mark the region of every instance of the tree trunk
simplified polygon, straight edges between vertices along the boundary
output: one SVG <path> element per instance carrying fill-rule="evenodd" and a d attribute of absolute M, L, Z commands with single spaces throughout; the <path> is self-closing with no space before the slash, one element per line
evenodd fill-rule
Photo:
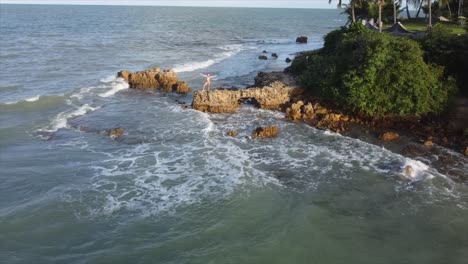
<path fill-rule="evenodd" d="M 432 28 L 432 13 L 431 4 L 431 0 L 428 0 L 428 6 L 429 10 L 428 13 L 429 17 L 428 22 L 428 27 L 431 28 Z"/>
<path fill-rule="evenodd" d="M 410 20 L 411 20 L 411 16 L 409 10 L 408 1 L 410 0 L 406 0 L 406 5 L 407 19 Z"/>
<path fill-rule="evenodd" d="M 422 6 L 424 2 L 425 1 L 421 1 L 420 4 L 420 5 L 417 12 L 416 17 L 417 18 L 419 18 L 419 14 L 422 8 Z"/>
<path fill-rule="evenodd" d="M 394 18 L 394 24 L 398 23 L 397 22 L 397 13 L 396 4 L 396 0 L 393 0 L 393 4 Z"/>
<path fill-rule="evenodd" d="M 379 22 L 378 20 L 379 26 L 379 33 L 383 32 L 382 31 L 382 1 L 384 0 L 379 0 L 378 4 L 379 12 L 379 20 L 378 18 Z"/>
<path fill-rule="evenodd" d="M 352 17 L 352 22 L 354 23 L 356 22 L 355 11 L 355 1 L 351 1 L 351 5 Z"/>
<path fill-rule="evenodd" d="M 459 0 L 458 15 L 459 16 L 461 16 L 462 12 L 461 12 L 463 0 Z"/>
<path fill-rule="evenodd" d="M 447 7 L 449 12 L 449 16 L 451 19 L 452 15 L 451 8 L 450 9 L 450 4 L 451 3 L 447 2 Z"/>

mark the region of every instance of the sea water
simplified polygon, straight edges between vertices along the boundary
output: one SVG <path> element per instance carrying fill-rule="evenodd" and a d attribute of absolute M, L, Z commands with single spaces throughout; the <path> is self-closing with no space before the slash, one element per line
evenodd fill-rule
<path fill-rule="evenodd" d="M 234 114 L 208 114 L 181 108 L 175 101 L 190 103 L 193 96 L 133 90 L 122 80 L 114 76 L 121 69 L 133 71 L 156 67 L 173 69 L 197 91 L 203 83 L 200 73 L 216 74 L 215 87 L 242 87 L 253 84 L 253 79 L 258 71 L 281 70 L 288 65 L 285 61 L 296 53 L 322 47 L 324 34 L 345 24 L 347 19 L 339 10 L 206 8 L 0 5 L 0 259 L 5 263 L 370 263 L 465 263 L 468 258 L 468 189 L 466 184 L 454 182 L 425 160 L 409 159 L 384 148 L 351 138 L 287 121 L 282 113 L 243 106 Z M 254 140 L 248 137 L 254 128 L 263 125 L 278 125 L 279 138 Z M 125 129 L 124 135 L 116 140 L 107 136 L 106 131 L 118 127 Z M 405 179 L 404 169 L 408 164 L 414 168 L 415 178 Z M 301 35 L 309 36 L 309 44 L 297 45 L 294 38 Z M 463 162 L 452 169 L 467 172 L 467 164 Z M 240 135 L 234 138 L 225 135 L 230 130 L 238 130 Z M 268 61 L 257 60 L 267 50 Z M 269 58 L 272 52 L 278 53 L 279 59 Z"/>

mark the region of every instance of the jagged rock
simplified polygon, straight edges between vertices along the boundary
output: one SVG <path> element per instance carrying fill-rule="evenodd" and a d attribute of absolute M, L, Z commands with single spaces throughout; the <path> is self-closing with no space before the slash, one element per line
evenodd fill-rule
<path fill-rule="evenodd" d="M 433 142 L 430 140 L 428 140 L 424 142 L 424 146 L 429 147 L 433 146 Z"/>
<path fill-rule="evenodd" d="M 278 59 L 278 57 L 277 53 L 272 53 L 272 55 L 271 56 L 276 59 L 277 57 Z"/>
<path fill-rule="evenodd" d="M 286 117 L 291 119 L 292 120 L 297 120 L 301 119 L 302 115 L 302 106 L 304 106 L 304 105 L 303 101 L 298 101 L 298 102 L 293 104 L 288 108 L 286 110 Z"/>
<path fill-rule="evenodd" d="M 124 133 L 125 132 L 123 128 L 115 128 L 108 131 L 108 136 L 110 136 L 112 138 L 116 138 L 122 136 Z"/>
<path fill-rule="evenodd" d="M 309 102 L 308 104 L 303 106 L 302 113 L 302 118 L 305 119 L 311 119 L 315 118 L 315 115 L 313 105 Z"/>
<path fill-rule="evenodd" d="M 262 53 L 269 53 L 265 50 L 264 49 Z"/>
<path fill-rule="evenodd" d="M 398 133 L 394 132 L 385 132 L 379 136 L 379 139 L 383 141 L 394 141 L 399 140 L 400 136 Z"/>
<path fill-rule="evenodd" d="M 301 36 L 296 38 L 296 43 L 304 44 L 308 42 L 308 37 L 306 36 Z"/>
<path fill-rule="evenodd" d="M 231 130 L 229 131 L 228 131 L 227 135 L 233 137 L 237 137 L 239 133 L 237 132 L 239 131 Z"/>
<path fill-rule="evenodd" d="M 117 76 L 125 79 L 129 84 L 130 88 L 137 89 L 155 89 L 167 92 L 172 92 L 174 91 L 181 94 L 185 94 L 191 91 L 186 82 L 178 81 L 177 76 L 175 72 L 171 70 L 162 70 L 158 68 L 154 68 L 148 70 L 131 73 L 127 71 L 120 71 Z"/>
<path fill-rule="evenodd" d="M 258 59 L 262 60 L 266 60 L 269 58 L 267 56 L 263 55 L 262 55 L 258 57 Z"/>
<path fill-rule="evenodd" d="M 222 113 L 226 113 L 235 112 L 239 106 L 241 100 L 254 99 L 259 107 L 263 109 L 270 109 L 275 110 L 283 108 L 290 102 L 292 97 L 296 96 L 304 92 L 301 88 L 288 86 L 280 82 L 276 82 L 262 88 L 253 88 L 234 90 L 224 90 L 216 89 L 209 92 L 207 91 L 195 91 L 192 106 L 196 110 L 205 112 Z"/>
<path fill-rule="evenodd" d="M 270 138 L 277 137 L 278 133 L 278 129 L 277 126 L 273 126 L 269 127 L 257 127 L 252 133 L 251 137 L 254 138 Z"/>
<path fill-rule="evenodd" d="M 287 85 L 293 86 L 297 86 L 296 85 L 297 82 L 295 77 L 289 74 L 282 72 L 259 72 L 255 78 L 254 81 L 255 81 L 254 86 L 257 87 L 262 87 L 267 86 L 275 82 L 279 81 Z"/>
<path fill-rule="evenodd" d="M 291 63 L 292 61 L 289 57 L 285 59 L 286 64 L 287 63 Z"/>

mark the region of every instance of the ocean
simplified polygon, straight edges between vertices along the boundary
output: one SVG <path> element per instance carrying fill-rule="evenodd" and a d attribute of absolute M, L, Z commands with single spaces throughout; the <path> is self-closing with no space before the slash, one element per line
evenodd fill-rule
<path fill-rule="evenodd" d="M 157 66 L 173 69 L 197 91 L 203 83 L 200 73 L 216 74 L 213 87 L 243 87 L 251 85 L 258 71 L 282 70 L 288 65 L 284 60 L 301 51 L 321 48 L 326 33 L 345 24 L 347 18 L 338 10 L 100 6 L 10 5 L 0 4 L 0 258 L 3 263 L 351 263 L 465 263 L 468 258 L 468 185 L 451 180 L 426 158 L 410 159 L 381 146 L 366 143 L 365 138 L 350 138 L 286 120 L 283 113 L 261 110 L 245 104 L 234 114 L 209 114 L 181 108 L 178 102 L 191 103 L 192 94 L 182 95 L 128 89 L 128 84 L 114 76 L 121 70 L 137 71 Z M 279 127 L 279 138 L 254 140 L 247 137 L 256 126 L 275 125 Z M 403 168 L 411 164 L 417 176 L 411 181 L 402 178 Z M 122 137 L 113 139 L 105 132 L 118 126 L 126 131 Z M 264 50 L 279 54 L 279 59 L 257 60 Z M 309 44 L 297 45 L 294 38 L 301 35 L 309 36 Z M 468 171 L 467 162 L 453 165 L 452 170 Z M 238 130 L 241 136 L 235 138 L 225 135 L 231 129 Z"/>

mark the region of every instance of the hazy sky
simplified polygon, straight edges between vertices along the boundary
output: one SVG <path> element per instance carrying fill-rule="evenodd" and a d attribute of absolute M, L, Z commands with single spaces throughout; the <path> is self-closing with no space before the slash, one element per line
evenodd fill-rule
<path fill-rule="evenodd" d="M 252 0 L 132 0 L 97 0 L 93 1 L 89 0 L 0 0 L 0 3 L 12 3 L 35 4 L 87 4 L 130 5 L 153 5 L 176 6 L 218 6 L 241 7 L 266 7 L 299 8 L 336 8 L 336 3 L 328 4 L 328 0 Z"/>

